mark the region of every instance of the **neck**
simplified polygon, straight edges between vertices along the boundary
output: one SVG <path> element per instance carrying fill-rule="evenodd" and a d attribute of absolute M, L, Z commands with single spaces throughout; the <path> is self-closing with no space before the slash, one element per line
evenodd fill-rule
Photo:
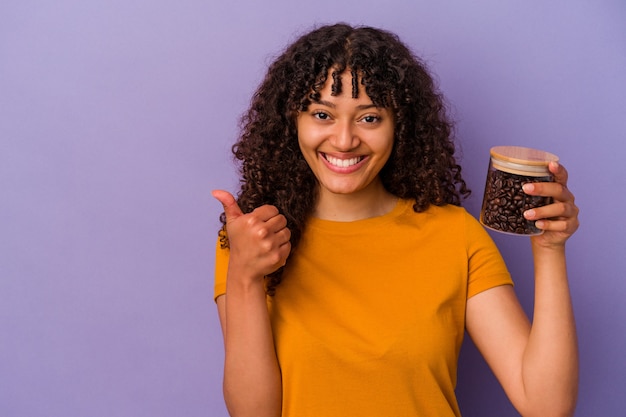
<path fill-rule="evenodd" d="M 381 216 L 390 212 L 396 205 L 398 198 L 386 190 L 381 183 L 373 189 L 364 190 L 347 194 L 337 194 L 320 190 L 313 216 L 325 220 L 342 221 L 346 222 Z"/>

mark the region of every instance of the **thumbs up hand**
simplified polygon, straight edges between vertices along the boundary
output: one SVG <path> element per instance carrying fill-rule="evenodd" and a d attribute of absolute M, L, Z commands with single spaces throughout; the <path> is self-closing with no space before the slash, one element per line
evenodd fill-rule
<path fill-rule="evenodd" d="M 237 274 L 233 274 L 242 278 L 247 277 L 258 279 L 275 271 L 284 265 L 291 249 L 290 239 L 291 233 L 287 227 L 287 220 L 274 206 L 266 205 L 257 208 L 250 213 L 244 214 L 239 207 L 235 199 L 229 192 L 221 190 L 214 190 L 212 194 L 223 206 L 226 219 L 226 224 L 230 249 L 229 271 L 236 267 Z"/>

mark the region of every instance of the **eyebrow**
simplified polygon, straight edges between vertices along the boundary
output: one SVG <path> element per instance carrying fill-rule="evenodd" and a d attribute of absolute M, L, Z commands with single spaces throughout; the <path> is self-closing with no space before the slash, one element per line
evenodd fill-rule
<path fill-rule="evenodd" d="M 334 109 L 336 106 L 335 104 L 329 101 L 323 100 L 319 99 L 321 100 L 315 100 L 314 103 L 326 106 Z M 372 108 L 377 108 L 377 106 L 372 103 L 373 104 L 367 104 L 359 105 L 357 106 L 357 110 L 364 110 Z"/>

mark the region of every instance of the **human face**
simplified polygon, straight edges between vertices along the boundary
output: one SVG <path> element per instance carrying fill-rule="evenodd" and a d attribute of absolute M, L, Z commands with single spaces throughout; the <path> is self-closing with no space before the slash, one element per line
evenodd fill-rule
<path fill-rule="evenodd" d="M 359 98 L 352 98 L 350 83 L 351 73 L 347 71 L 342 74 L 343 85 L 349 88 L 343 88 L 341 95 L 331 96 L 332 75 L 320 92 L 320 100 L 310 104 L 307 110 L 300 113 L 297 118 L 298 141 L 302 154 L 319 182 L 321 197 L 328 197 L 324 194 L 356 194 L 376 197 L 376 193 L 384 192 L 379 174 L 391 154 L 394 137 L 394 126 L 393 115 L 388 109 L 376 107 L 365 91 L 364 87 L 359 83 Z"/>

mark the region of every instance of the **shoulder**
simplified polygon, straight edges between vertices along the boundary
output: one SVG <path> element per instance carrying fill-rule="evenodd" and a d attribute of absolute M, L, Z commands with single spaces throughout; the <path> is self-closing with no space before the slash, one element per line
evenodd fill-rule
<path fill-rule="evenodd" d="M 440 206 L 434 205 L 430 205 L 424 212 L 415 212 L 413 209 L 413 204 L 412 200 L 402 200 L 401 202 L 404 206 L 400 217 L 405 225 L 418 228 L 422 231 L 429 231 L 437 235 L 443 235 L 457 242 L 466 245 L 471 245 L 477 242 L 485 242 L 491 240 L 487 232 L 477 219 L 463 207 L 450 204 Z"/>

